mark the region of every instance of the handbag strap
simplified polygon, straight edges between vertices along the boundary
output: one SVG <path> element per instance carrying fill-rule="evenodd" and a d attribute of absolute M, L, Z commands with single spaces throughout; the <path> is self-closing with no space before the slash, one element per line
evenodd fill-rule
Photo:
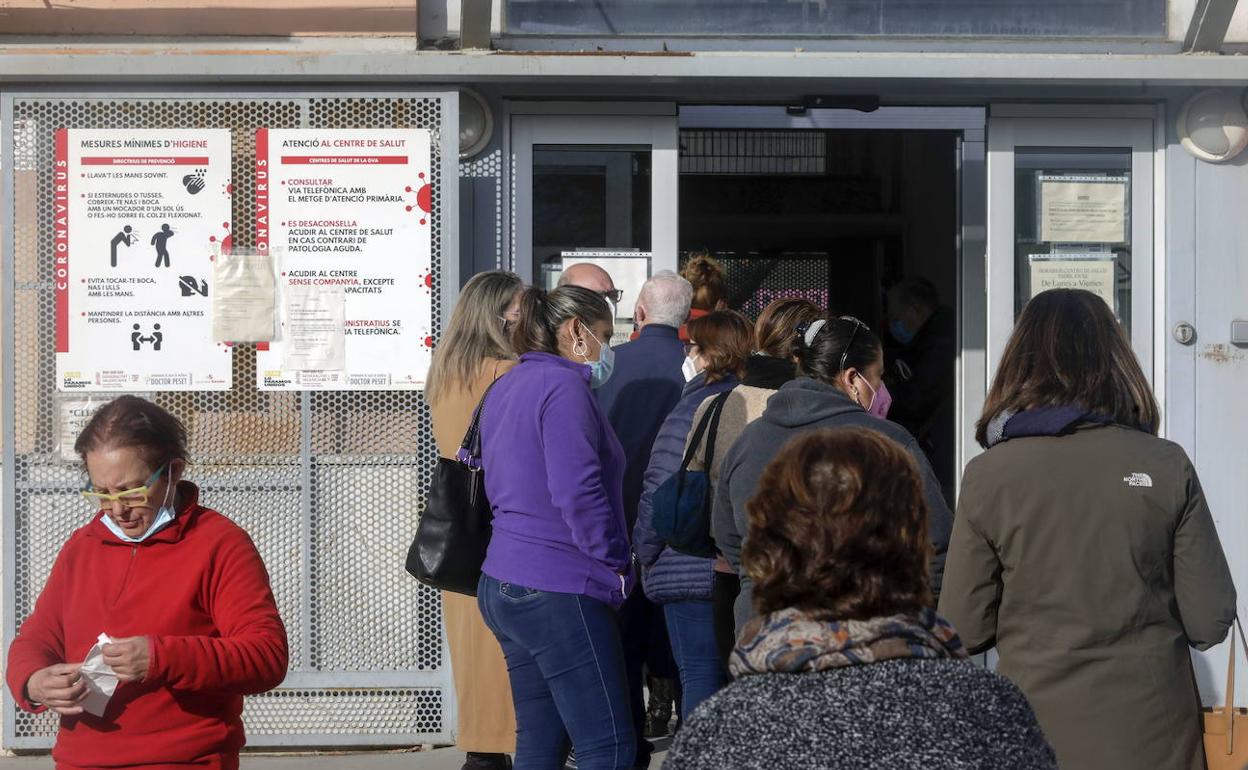
<path fill-rule="evenodd" d="M 725 391 L 716 398 L 711 407 L 714 413 L 710 424 L 707 438 L 704 465 L 708 473 L 712 470 L 719 424 L 724 406 L 731 391 Z"/>
<path fill-rule="evenodd" d="M 1227 735 L 1226 752 L 1228 756 L 1234 753 L 1234 719 L 1236 636 L 1237 630 L 1241 644 L 1245 644 L 1245 651 L 1248 655 L 1248 638 L 1246 638 L 1239 618 L 1236 616 L 1231 631 L 1230 647 L 1229 651 L 1225 706 L 1224 710 L 1227 721 L 1226 737 Z"/>
<path fill-rule="evenodd" d="M 708 426 L 721 408 L 730 390 L 715 397 L 697 425 L 691 438 L 680 467 L 681 473 L 685 472 L 701 445 L 703 437 L 707 430 Z M 714 440 L 713 434 L 711 440 Z M 716 426 L 718 422 L 716 418 Z"/>
<path fill-rule="evenodd" d="M 485 390 L 473 413 L 471 421 L 456 457 L 457 460 L 475 471 L 482 469 L 481 452 L 480 419 L 486 399 L 492 389 L 501 378 L 497 376 Z"/>

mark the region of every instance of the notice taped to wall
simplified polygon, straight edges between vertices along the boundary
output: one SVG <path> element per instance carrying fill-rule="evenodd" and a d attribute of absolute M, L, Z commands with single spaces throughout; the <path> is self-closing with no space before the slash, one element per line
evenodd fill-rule
<path fill-rule="evenodd" d="M 215 340 L 235 342 L 267 342 L 273 340 L 275 323 L 275 286 L 272 259 L 268 254 L 244 253 L 217 254 L 215 262 L 215 290 L 213 300 L 213 335 Z"/>
<path fill-rule="evenodd" d="M 53 204 L 57 387 L 60 391 L 164 390 L 225 390 L 231 387 L 231 349 L 213 339 L 211 301 L 214 251 L 229 249 L 231 200 L 230 131 L 213 129 L 123 130 L 59 129 L 56 134 Z"/>
<path fill-rule="evenodd" d="M 1047 290 L 1059 288 L 1083 289 L 1098 295 L 1116 312 L 1115 277 L 1116 258 L 1112 253 L 1074 254 L 1058 254 L 1048 255 L 1032 255 L 1030 259 L 1031 297 Z"/>
<path fill-rule="evenodd" d="M 1122 243 L 1127 241 L 1127 200 L 1128 180 L 1126 176 L 1064 176 L 1048 175 L 1039 177 L 1040 191 L 1040 241 L 1054 243 Z"/>
<path fill-rule="evenodd" d="M 423 129 L 282 130 L 261 128 L 257 133 L 257 249 L 277 254 L 277 281 L 282 320 L 275 341 L 257 348 L 257 387 L 269 390 L 378 390 L 423 388 L 432 353 L 431 136 Z M 336 338 L 323 327 L 335 307 L 325 293 L 332 288 L 341 294 L 342 335 Z M 301 326 L 290 327 L 295 312 Z"/>

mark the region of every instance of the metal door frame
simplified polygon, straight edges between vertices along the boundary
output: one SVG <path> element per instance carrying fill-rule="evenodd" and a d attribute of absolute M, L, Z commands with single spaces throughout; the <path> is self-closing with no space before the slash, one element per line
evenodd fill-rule
<path fill-rule="evenodd" d="M 985 131 L 988 118 L 984 107 L 928 107 L 888 106 L 866 113 L 840 109 L 809 109 L 800 114 L 790 114 L 785 108 L 772 106 L 681 106 L 680 128 L 813 129 L 935 131 L 957 131 L 958 217 L 958 327 L 959 343 L 956 370 L 956 441 L 955 488 L 960 487 L 963 467 L 980 451 L 974 439 L 974 423 L 981 412 L 989 381 L 986 343 L 987 339 L 986 204 Z"/>
<path fill-rule="evenodd" d="M 0 314 L 0 372 L 3 376 L 0 398 L 3 429 L 0 475 L 0 556 L 3 560 L 0 614 L 0 631 L 6 650 L 17 632 L 16 603 L 16 410 L 15 277 L 15 188 L 14 103 L 26 100 L 162 100 L 177 101 L 228 100 L 397 99 L 439 99 L 441 135 L 433 138 L 440 146 L 441 216 L 440 240 L 434 244 L 440 257 L 440 325 L 445 325 L 460 289 L 458 169 L 458 92 L 451 87 L 407 90 L 329 87 L 247 91 L 236 86 L 171 90 L 167 87 L 120 89 L 105 87 L 94 89 L 77 85 L 68 87 L 32 87 L 0 93 Z M 456 731 L 457 709 L 445 632 L 441 632 L 442 667 L 429 671 L 290 670 L 278 689 L 296 690 L 441 688 L 442 731 L 436 733 L 316 733 L 306 732 L 249 736 L 249 746 L 409 745 L 428 742 L 451 743 Z M 301 436 L 300 454 L 302 497 L 304 581 L 309 580 L 310 561 L 310 454 L 311 392 L 300 392 Z M 17 738 L 15 731 L 16 706 L 6 693 L 0 711 L 0 735 L 5 749 L 46 749 L 52 744 L 43 738 Z M 311 591 L 306 589 L 301 596 L 299 623 L 308 624 L 311 613 Z M 308 110 L 303 111 L 303 123 L 309 123 Z"/>
<path fill-rule="evenodd" d="M 1014 325 L 1015 281 L 1014 163 L 1016 147 L 1123 148 L 1131 153 L 1131 343 L 1160 403 L 1165 404 L 1164 381 L 1165 354 L 1164 333 L 1164 233 L 1157 229 L 1164 224 L 1163 144 L 1158 142 L 1158 124 L 1165 124 L 1158 105 L 993 105 L 990 111 L 988 141 L 988 280 L 989 368 L 994 373 Z"/>
<path fill-rule="evenodd" d="M 534 283 L 532 259 L 532 152 L 535 145 L 638 145 L 651 147 L 651 271 L 677 270 L 678 148 L 678 130 L 675 104 L 660 103 L 628 103 L 506 102 L 504 110 L 504 155 L 512 160 L 505 167 L 505 185 L 509 190 L 511 231 L 509 263 L 526 283 Z"/>

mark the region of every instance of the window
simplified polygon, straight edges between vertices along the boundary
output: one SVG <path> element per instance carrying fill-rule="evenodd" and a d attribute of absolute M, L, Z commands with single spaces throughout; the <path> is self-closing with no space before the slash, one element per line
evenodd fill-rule
<path fill-rule="evenodd" d="M 886 0 L 594 0 L 504 0 L 507 33 L 521 35 L 627 36 L 632 35 L 661 36 L 725 35 L 818 37 L 823 36 L 1028 37 L 1130 38 L 1165 38 L 1167 11 L 1166 0 Z"/>
<path fill-rule="evenodd" d="M 1015 311 L 1016 315 L 1033 295 L 1050 288 L 1083 288 L 1103 296 L 1130 334 L 1132 267 L 1131 240 L 1131 156 L 1130 149 L 1096 148 L 1018 148 L 1015 153 Z"/>

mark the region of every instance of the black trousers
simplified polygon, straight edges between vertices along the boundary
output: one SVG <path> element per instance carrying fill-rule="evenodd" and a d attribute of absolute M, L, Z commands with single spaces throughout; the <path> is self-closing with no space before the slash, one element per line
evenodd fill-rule
<path fill-rule="evenodd" d="M 714 578 L 712 602 L 713 606 L 716 641 L 726 670 L 731 653 L 735 646 L 736 636 L 734 609 L 735 602 L 740 590 L 740 578 L 734 574 L 716 572 Z"/>

